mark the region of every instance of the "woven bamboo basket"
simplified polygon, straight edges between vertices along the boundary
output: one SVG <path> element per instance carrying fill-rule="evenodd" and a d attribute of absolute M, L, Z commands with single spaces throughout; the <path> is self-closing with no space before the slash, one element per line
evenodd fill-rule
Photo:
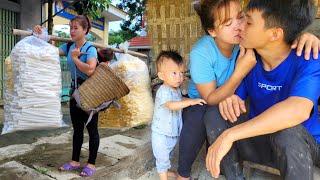
<path fill-rule="evenodd" d="M 86 110 L 97 107 L 101 104 L 106 101 L 118 99 L 128 94 L 130 90 L 122 80 L 117 76 L 114 73 L 108 65 L 102 62 L 96 69 L 93 75 L 82 84 L 79 88 L 80 98 L 82 108 Z"/>
<path fill-rule="evenodd" d="M 315 4 L 317 7 L 317 16 L 315 17 L 320 18 L 320 0 L 315 0 Z"/>
<path fill-rule="evenodd" d="M 200 19 L 197 14 L 193 6 L 193 0 L 177 0 L 173 1 L 169 0 L 148 0 L 146 6 L 147 14 L 146 18 L 148 27 L 147 30 L 152 42 L 152 47 L 154 55 L 152 61 L 152 75 L 156 74 L 155 73 L 155 59 L 159 53 L 163 50 L 173 49 L 178 51 L 187 62 L 188 60 L 190 51 L 193 45 L 204 33 L 201 26 Z"/>

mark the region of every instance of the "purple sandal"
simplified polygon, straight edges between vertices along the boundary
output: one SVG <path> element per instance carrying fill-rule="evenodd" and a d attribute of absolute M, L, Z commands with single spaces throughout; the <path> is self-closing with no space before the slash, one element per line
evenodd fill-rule
<path fill-rule="evenodd" d="M 80 165 L 76 166 L 71 165 L 71 163 L 69 162 L 67 163 L 66 163 L 61 167 L 58 169 L 61 171 L 69 171 L 76 170 L 80 168 Z"/>
<path fill-rule="evenodd" d="M 87 177 L 89 177 L 93 175 L 96 171 L 96 169 L 91 168 L 86 165 L 85 167 L 84 165 L 84 169 L 83 167 L 81 174 L 80 172 L 80 176 Z"/>

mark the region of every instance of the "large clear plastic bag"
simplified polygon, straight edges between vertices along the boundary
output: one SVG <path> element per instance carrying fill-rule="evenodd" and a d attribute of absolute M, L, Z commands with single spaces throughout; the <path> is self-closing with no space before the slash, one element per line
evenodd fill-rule
<path fill-rule="evenodd" d="M 10 59 L 6 60 L 6 78 L 4 97 L 4 110 L 5 116 L 2 134 L 8 133 L 20 130 L 30 130 L 56 128 L 65 126 L 62 120 L 61 105 L 61 73 L 58 48 L 38 38 L 30 36 L 23 39 L 17 43 L 11 52 Z"/>
<path fill-rule="evenodd" d="M 110 65 L 118 77 L 119 77 L 123 80 L 130 90 L 130 93 L 119 100 L 121 108 L 119 109 L 112 107 L 104 111 L 99 113 L 99 127 L 118 128 L 135 127 L 144 124 L 148 124 L 151 120 L 153 113 L 153 102 L 151 93 L 149 72 L 147 66 L 143 61 L 136 57 L 132 56 L 128 54 L 122 54 L 117 57 L 118 61 Z"/>

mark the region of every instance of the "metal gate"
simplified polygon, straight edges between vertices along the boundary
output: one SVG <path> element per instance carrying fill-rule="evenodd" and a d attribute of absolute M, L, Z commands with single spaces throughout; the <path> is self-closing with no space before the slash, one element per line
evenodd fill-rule
<path fill-rule="evenodd" d="M 62 89 L 61 100 L 62 102 L 66 102 L 69 101 L 70 97 L 69 95 L 70 89 L 71 79 L 71 75 L 69 69 L 67 65 L 67 62 L 66 57 L 61 57 L 60 60 L 61 69 L 62 77 Z"/>
<path fill-rule="evenodd" d="M 18 24 L 18 13 L 9 10 L 3 9 L 0 8 L 0 94 L 0 99 L 1 103 L 3 102 L 3 98 L 4 78 L 4 61 L 6 57 L 8 57 L 12 49 L 13 48 L 17 41 L 17 37 L 13 35 L 12 34 L 11 32 L 13 28 L 17 28 Z"/>

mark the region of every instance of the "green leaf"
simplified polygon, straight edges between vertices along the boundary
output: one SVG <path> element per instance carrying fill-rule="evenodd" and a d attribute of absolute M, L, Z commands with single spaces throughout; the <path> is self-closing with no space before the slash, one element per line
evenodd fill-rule
<path fill-rule="evenodd" d="M 74 3 L 74 7 L 77 13 L 86 15 L 93 19 L 97 19 L 102 17 L 102 12 L 107 9 L 111 3 L 111 0 L 82 0 L 75 4 Z"/>

